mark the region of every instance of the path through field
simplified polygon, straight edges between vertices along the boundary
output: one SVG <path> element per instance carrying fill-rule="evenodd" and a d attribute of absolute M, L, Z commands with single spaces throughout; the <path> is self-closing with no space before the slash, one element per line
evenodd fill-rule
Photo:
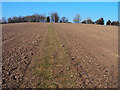
<path fill-rule="evenodd" d="M 107 87 L 112 88 L 118 88 L 118 34 L 117 36 L 118 30 L 116 26 L 87 25 L 81 24 L 66 24 L 60 23 L 62 24 L 48 23 L 20 23 L 18 24 L 8 24 L 1 26 L 3 27 L 2 34 L 3 38 L 2 43 L 2 48 L 3 50 L 2 55 L 3 61 L 2 59 L 3 81 L 3 88 L 10 87 L 8 88 L 14 87 L 14 88 L 18 87 L 25 88 L 27 87 L 32 88 L 41 88 L 49 87 L 53 88 L 57 87 L 62 88 L 78 88 L 82 87 L 91 88 L 103 88 Z"/>

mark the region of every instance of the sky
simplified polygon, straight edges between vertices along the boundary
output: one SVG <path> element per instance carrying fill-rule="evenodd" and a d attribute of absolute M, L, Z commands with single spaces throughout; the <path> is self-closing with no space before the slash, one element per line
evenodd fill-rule
<path fill-rule="evenodd" d="M 0 0 L 3 2 L 119 2 L 119 0 Z"/>
<path fill-rule="evenodd" d="M 7 17 L 5 18 L 16 16 L 20 16 L 33 15 L 35 13 L 42 14 L 46 14 L 44 15 L 49 16 L 51 12 L 57 12 L 60 18 L 62 18 L 64 16 L 68 18 L 70 22 L 72 22 L 74 17 L 77 15 L 75 14 L 80 14 L 80 15 L 82 19 L 83 20 L 87 19 L 89 17 L 94 21 L 95 21 L 102 17 L 104 18 L 105 22 L 110 19 L 112 21 L 117 21 L 118 19 L 118 2 L 2 2 L 2 16 Z"/>

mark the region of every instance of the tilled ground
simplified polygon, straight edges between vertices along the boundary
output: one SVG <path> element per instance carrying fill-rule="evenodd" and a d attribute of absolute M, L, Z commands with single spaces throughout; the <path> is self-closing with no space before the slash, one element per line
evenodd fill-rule
<path fill-rule="evenodd" d="M 2 51 L 3 49 L 2 56 L 3 60 L 2 60 L 3 88 L 15 88 L 19 87 L 21 88 L 32 87 L 36 88 L 52 87 L 52 88 L 56 87 L 63 88 L 63 87 L 70 88 L 74 87 L 75 89 L 80 87 L 85 88 L 103 88 L 107 87 L 112 88 L 117 88 L 118 86 L 118 40 L 117 36 L 118 31 L 117 27 L 113 26 L 90 25 L 78 24 L 57 24 L 51 23 L 53 24 L 47 23 L 21 23 L 19 24 L 7 24 L 2 26 L 3 30 L 2 31 L 3 40 L 2 41 Z"/>

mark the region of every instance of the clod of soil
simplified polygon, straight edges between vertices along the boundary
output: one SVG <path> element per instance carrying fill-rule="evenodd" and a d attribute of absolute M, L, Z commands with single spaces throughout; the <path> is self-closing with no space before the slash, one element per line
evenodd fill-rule
<path fill-rule="evenodd" d="M 64 43 L 63 45 L 62 43 L 61 47 L 65 47 Z"/>
<path fill-rule="evenodd" d="M 72 60 L 75 60 L 75 57 L 72 57 Z"/>

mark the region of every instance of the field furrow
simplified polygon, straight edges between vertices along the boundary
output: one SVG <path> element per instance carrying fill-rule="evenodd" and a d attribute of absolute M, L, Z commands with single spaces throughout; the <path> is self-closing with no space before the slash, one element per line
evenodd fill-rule
<path fill-rule="evenodd" d="M 104 87 L 112 88 L 116 88 L 118 85 L 118 44 L 118 40 L 117 35 L 118 31 L 116 26 L 110 26 L 92 25 L 60 23 L 21 23 L 19 24 L 9 24 L 3 25 L 3 29 L 2 38 L 3 36 L 2 48 L 3 50 L 2 55 L 3 61 L 2 59 L 3 81 L 3 88 L 15 88 L 19 87 L 24 88 L 28 87 L 29 88 L 57 88 L 57 87 L 62 88 L 81 88 L 79 87 L 86 88 L 106 88 Z"/>

